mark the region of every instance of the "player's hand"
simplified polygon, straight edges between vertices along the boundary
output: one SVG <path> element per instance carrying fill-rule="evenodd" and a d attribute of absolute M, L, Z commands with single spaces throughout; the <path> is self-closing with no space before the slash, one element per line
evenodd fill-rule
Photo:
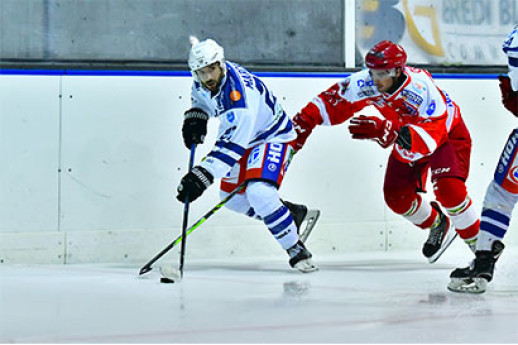
<path fill-rule="evenodd" d="M 297 134 L 297 138 L 290 143 L 293 148 L 295 153 L 299 151 L 304 145 L 307 139 L 312 132 L 313 127 L 311 125 L 308 121 L 306 121 L 301 113 L 299 113 L 291 120 L 294 126 L 294 128 Z"/>
<path fill-rule="evenodd" d="M 367 139 L 374 140 L 384 148 L 386 148 L 395 142 L 399 132 L 394 128 L 393 124 L 390 120 L 381 118 L 374 116 L 369 116 L 361 115 L 351 119 L 349 127 L 348 127 L 353 139 Z"/>
<path fill-rule="evenodd" d="M 196 166 L 188 173 L 182 178 L 177 188 L 177 198 L 180 202 L 184 202 L 187 200 L 191 202 L 197 199 L 213 182 L 213 177 L 207 170 L 200 166 Z"/>
<path fill-rule="evenodd" d="M 502 102 L 505 108 L 510 111 L 513 115 L 518 117 L 518 92 L 513 91 L 511 84 L 510 77 L 501 75 L 497 78 L 499 79 L 499 84 L 502 95 Z"/>
<path fill-rule="evenodd" d="M 186 111 L 184 115 L 184 120 L 182 128 L 182 132 L 183 140 L 185 145 L 189 150 L 193 144 L 203 144 L 205 137 L 207 133 L 207 122 L 210 116 L 202 110 L 198 108 L 193 108 Z"/>

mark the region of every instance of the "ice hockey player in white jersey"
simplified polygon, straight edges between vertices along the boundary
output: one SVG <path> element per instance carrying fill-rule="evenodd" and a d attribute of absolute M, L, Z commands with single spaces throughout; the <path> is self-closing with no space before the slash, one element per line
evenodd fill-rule
<path fill-rule="evenodd" d="M 260 79 L 236 63 L 225 60 L 223 48 L 210 38 L 200 42 L 195 38 L 191 38 L 192 45 L 188 62 L 193 77 L 192 94 L 192 108 L 185 112 L 182 131 L 184 142 L 187 148 L 203 143 L 207 130 L 207 121 L 212 117 L 219 118 L 220 124 L 215 145 L 203 160 L 181 179 L 178 189 L 177 199 L 182 202 L 196 200 L 217 178 L 221 178 L 221 198 L 225 197 L 245 181 L 247 182 L 246 188 L 228 201 L 225 205 L 232 210 L 263 221 L 274 237 L 290 257 L 289 264 L 303 272 L 311 272 L 317 270 L 317 266 L 312 262 L 312 256 L 299 237 L 298 229 L 309 213 L 304 205 L 293 204 L 280 199 L 278 191 L 293 155 L 293 149 L 289 144 L 296 136 L 291 120 L 285 113 L 275 97 Z M 318 217 L 312 219 L 312 227 Z"/>
<path fill-rule="evenodd" d="M 518 128 L 515 128 L 510 134 L 499 159 L 493 178 L 486 191 L 481 216 L 480 230 L 476 246 L 475 258 L 469 267 L 456 269 L 450 275 L 451 281 L 447 287 L 451 290 L 457 292 L 482 293 L 486 290 L 487 283 L 493 279 L 495 264 L 504 249 L 503 239 L 509 227 L 512 212 L 518 200 Z M 510 33 L 503 43 L 503 51 L 508 55 L 508 76 L 499 76 L 500 86 L 502 97 L 502 102 L 505 108 L 518 118 L 518 25 Z"/>

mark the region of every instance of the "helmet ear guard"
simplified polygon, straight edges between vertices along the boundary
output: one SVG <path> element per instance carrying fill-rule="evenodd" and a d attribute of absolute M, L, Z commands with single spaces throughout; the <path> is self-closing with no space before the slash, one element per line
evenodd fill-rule
<path fill-rule="evenodd" d="M 199 79 L 197 75 L 196 71 L 212 64 L 218 61 L 224 73 L 226 73 L 225 59 L 224 55 L 224 51 L 222 47 L 212 39 L 207 39 L 203 41 L 199 42 L 195 37 L 191 37 L 190 41 L 193 44 L 190 51 L 188 60 L 188 64 L 194 79 L 199 83 Z"/>
<path fill-rule="evenodd" d="M 370 69 L 377 70 L 381 70 L 399 68 L 403 67 L 406 63 L 407 59 L 407 55 L 405 51 L 401 45 L 386 40 L 380 42 L 370 49 L 365 58 L 365 65 Z"/>

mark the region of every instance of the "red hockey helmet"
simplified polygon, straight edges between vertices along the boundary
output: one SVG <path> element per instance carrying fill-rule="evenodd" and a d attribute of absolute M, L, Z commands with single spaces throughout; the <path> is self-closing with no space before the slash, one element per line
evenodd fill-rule
<path fill-rule="evenodd" d="M 380 42 L 370 49 L 365 58 L 365 62 L 366 66 L 370 69 L 389 69 L 401 67 L 405 65 L 407 59 L 407 55 L 401 45 L 394 43 L 390 41 L 385 40 Z"/>

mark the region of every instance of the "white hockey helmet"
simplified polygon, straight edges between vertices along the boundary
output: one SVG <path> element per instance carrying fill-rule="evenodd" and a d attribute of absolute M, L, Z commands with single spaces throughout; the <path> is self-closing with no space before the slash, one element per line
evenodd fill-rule
<path fill-rule="evenodd" d="M 215 62 L 219 62 L 224 74 L 226 71 L 224 53 L 224 51 L 222 47 L 212 39 L 207 39 L 203 41 L 199 42 L 196 38 L 191 36 L 190 39 L 192 46 L 189 55 L 188 64 L 194 79 L 199 82 L 199 79 L 197 75 L 196 71 L 211 64 Z"/>

